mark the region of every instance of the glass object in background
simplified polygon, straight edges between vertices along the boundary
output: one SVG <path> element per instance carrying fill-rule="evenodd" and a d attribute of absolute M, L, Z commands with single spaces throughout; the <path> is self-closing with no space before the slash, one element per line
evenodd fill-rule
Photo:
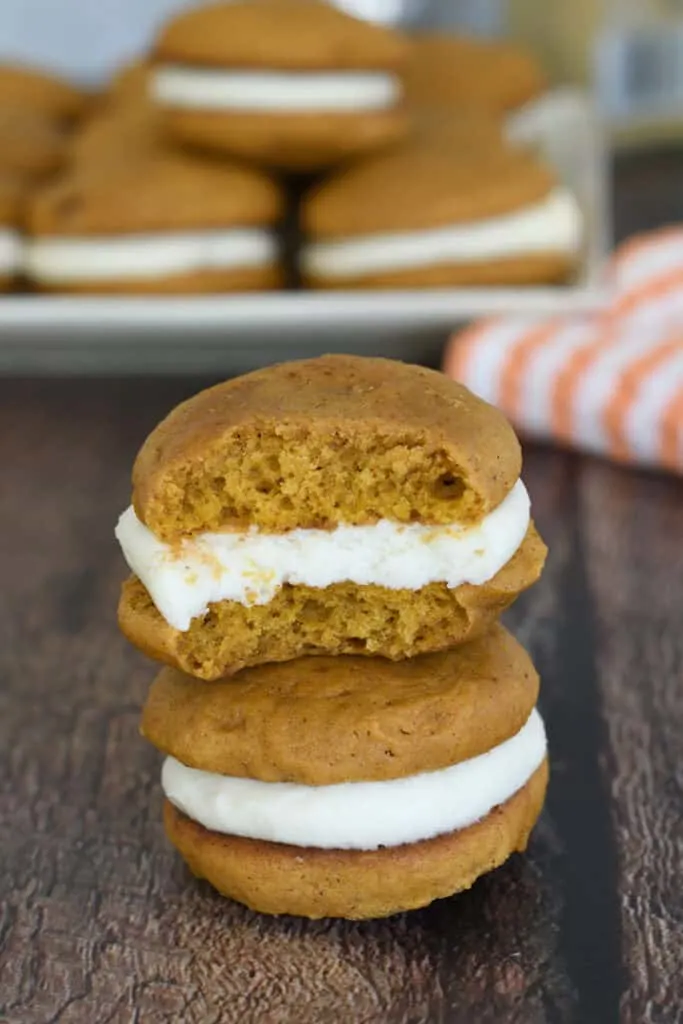
<path fill-rule="evenodd" d="M 404 25 L 408 26 L 420 21 L 424 7 L 428 5 L 428 0 L 333 0 L 335 5 L 349 14 L 382 24 L 399 26 Z"/>
<path fill-rule="evenodd" d="M 467 34 L 488 35 L 498 35 L 503 33 L 505 26 L 505 18 L 506 4 L 505 0 L 424 0 L 423 7 L 419 20 L 421 26 L 448 31 L 460 31 Z"/>
<path fill-rule="evenodd" d="M 527 43 L 535 49 L 554 82 L 578 83 L 595 88 L 598 103 L 606 124 L 617 141 L 634 144 L 683 139 L 683 0 L 577 0 L 539 4 L 537 0 L 507 0 L 507 28 L 511 36 Z"/>
<path fill-rule="evenodd" d="M 504 23 L 504 0 L 332 0 L 336 5 L 354 15 L 387 24 L 457 30 L 468 33 L 494 35 L 500 31 Z"/>

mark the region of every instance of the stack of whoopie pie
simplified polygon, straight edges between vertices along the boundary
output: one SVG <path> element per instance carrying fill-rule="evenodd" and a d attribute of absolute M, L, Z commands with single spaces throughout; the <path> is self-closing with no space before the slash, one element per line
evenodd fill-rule
<path fill-rule="evenodd" d="M 355 918 L 389 915 L 458 892 L 523 848 L 543 803 L 547 779 L 546 733 L 536 708 L 539 680 L 527 653 L 496 620 L 540 574 L 547 552 L 532 523 L 517 438 L 501 413 L 437 372 L 380 359 L 329 356 L 266 368 L 206 390 L 173 410 L 147 438 L 134 463 L 132 504 L 119 519 L 116 534 L 133 575 L 123 585 L 118 617 L 123 632 L 136 646 L 165 665 L 152 686 L 143 714 L 142 733 L 166 755 L 162 775 L 166 832 L 194 872 L 225 894 L 263 912 Z"/>

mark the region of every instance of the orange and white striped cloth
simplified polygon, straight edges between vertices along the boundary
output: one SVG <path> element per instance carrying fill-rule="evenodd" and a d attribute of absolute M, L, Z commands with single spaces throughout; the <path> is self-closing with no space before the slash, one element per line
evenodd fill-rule
<path fill-rule="evenodd" d="M 632 238 L 615 253 L 606 269 L 612 297 L 608 308 L 599 313 L 550 318 L 498 317 L 477 322 L 451 338 L 445 352 L 444 371 L 485 399 L 499 406 L 523 434 L 557 441 L 626 462 L 641 463 L 683 473 L 683 225 Z"/>

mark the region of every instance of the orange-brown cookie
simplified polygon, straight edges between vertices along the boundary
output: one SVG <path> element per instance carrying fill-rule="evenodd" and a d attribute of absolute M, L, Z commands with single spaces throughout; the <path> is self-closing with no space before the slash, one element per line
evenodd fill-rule
<path fill-rule="evenodd" d="M 141 732 L 154 746 L 190 767 L 229 776 L 308 785 L 329 785 L 343 782 L 388 780 L 441 769 L 484 753 L 516 734 L 527 720 L 538 698 L 538 676 L 524 648 L 501 626 L 496 624 L 486 636 L 460 648 L 396 662 L 378 658 L 339 657 L 303 658 L 283 664 L 271 664 L 242 671 L 230 679 L 208 687 L 172 669 L 163 669 L 151 688 L 142 716 Z"/>
<path fill-rule="evenodd" d="M 67 146 L 67 136 L 62 126 L 50 118 L 27 107 L 7 105 L 0 102 L 0 174 L 17 176 L 27 181 L 34 181 L 44 178 L 59 169 L 64 162 Z"/>
<path fill-rule="evenodd" d="M 496 284 L 541 283 L 565 278 L 576 262 L 581 236 L 581 216 L 575 199 L 537 158 L 480 133 L 474 147 L 456 146 L 453 131 L 422 133 L 403 145 L 347 167 L 316 186 L 303 204 L 302 221 L 307 242 L 301 252 L 302 273 L 309 286 L 317 288 L 414 288 Z"/>
<path fill-rule="evenodd" d="M 87 166 L 89 170 L 100 169 L 106 174 L 110 174 L 113 167 L 130 161 L 131 157 L 137 161 L 144 155 L 155 155 L 162 147 L 157 113 L 151 105 L 122 105 L 105 106 L 101 113 L 84 124 L 80 130 L 74 133 L 69 142 L 68 151 L 69 162 L 73 167 L 80 168 Z"/>
<path fill-rule="evenodd" d="M 436 524 L 476 521 L 500 505 L 521 473 L 521 452 L 515 434 L 501 413 L 440 373 L 391 360 L 335 355 L 272 366 L 226 382 L 198 394 L 176 408 L 153 430 L 138 453 L 133 472 L 133 502 L 139 519 L 158 537 L 171 542 L 200 531 L 255 527 L 276 533 L 298 528 L 372 524 L 383 518 L 404 523 L 424 522 Z"/>
<path fill-rule="evenodd" d="M 149 61 L 145 58 L 139 58 L 122 65 L 113 75 L 106 92 L 106 100 L 116 106 L 136 107 L 149 104 L 151 100 L 150 91 L 150 77 L 151 67 Z"/>
<path fill-rule="evenodd" d="M 0 224 L 4 228 L 19 229 L 23 223 L 27 191 L 25 183 L 18 176 L 0 173 Z"/>
<path fill-rule="evenodd" d="M 57 121 L 70 123 L 82 116 L 89 107 L 90 101 L 86 95 L 69 83 L 59 77 L 31 67 L 5 64 L 0 66 L 0 105 L 24 107 Z"/>
<path fill-rule="evenodd" d="M 279 249 L 274 230 L 283 210 L 283 197 L 277 184 L 262 172 L 234 164 L 216 163 L 151 147 L 135 152 L 121 150 L 118 160 L 105 160 L 86 153 L 69 173 L 36 196 L 29 211 L 30 244 L 27 256 L 28 273 L 36 287 L 52 290 L 122 292 L 225 291 L 272 287 L 281 283 Z"/>
<path fill-rule="evenodd" d="M 166 275 L 134 280 L 121 272 L 121 276 L 86 283 L 79 281 L 45 283 L 37 284 L 34 279 L 34 288 L 42 293 L 82 295 L 115 295 L 146 296 L 201 295 L 231 293 L 246 293 L 276 291 L 284 288 L 284 275 L 280 264 L 273 264 L 261 267 L 219 270 L 202 270 L 184 273 L 175 272 Z"/>
<path fill-rule="evenodd" d="M 427 33 L 413 37 L 410 56 L 404 74 L 404 82 L 407 101 L 412 105 L 441 107 L 457 111 L 467 107 L 505 113 L 538 96 L 546 88 L 546 79 L 539 65 L 530 53 L 521 47 L 510 43 L 439 33 Z"/>
<path fill-rule="evenodd" d="M 221 834 L 207 830 L 165 801 L 164 819 L 167 835 L 195 875 L 209 881 L 218 891 L 262 913 L 291 914 L 310 918 L 335 917 L 358 919 L 381 917 L 427 905 L 433 901 L 470 888 L 477 878 L 503 864 L 514 851 L 524 851 L 531 831 L 542 809 L 549 769 L 545 760 L 522 789 L 474 825 L 421 842 L 374 850 L 332 850 L 299 847 Z"/>
<path fill-rule="evenodd" d="M 402 103 L 402 88 L 399 72 L 408 54 L 407 41 L 388 29 L 364 22 L 316 0 L 241 0 L 231 3 L 214 3 L 181 13 L 163 29 L 154 48 L 153 95 L 161 108 L 166 131 L 172 139 L 293 171 L 314 171 L 395 142 L 406 134 L 408 122 Z"/>

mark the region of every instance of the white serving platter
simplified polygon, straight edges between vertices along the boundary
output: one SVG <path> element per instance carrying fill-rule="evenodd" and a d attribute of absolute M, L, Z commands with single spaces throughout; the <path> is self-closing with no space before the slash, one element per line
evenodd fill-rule
<path fill-rule="evenodd" d="M 598 309 L 606 299 L 600 276 L 611 238 L 608 168 L 603 136 L 589 98 L 577 89 L 556 90 L 514 116 L 509 125 L 509 136 L 537 148 L 556 166 L 562 180 L 576 193 L 586 220 L 586 238 L 580 266 L 574 282 L 554 287 L 485 288 L 360 292 L 288 292 L 200 297 L 95 297 L 16 295 L 0 298 L 0 373 L 234 373 L 276 359 L 340 350 L 434 361 L 449 331 L 478 316 L 506 313 L 558 314 Z"/>

